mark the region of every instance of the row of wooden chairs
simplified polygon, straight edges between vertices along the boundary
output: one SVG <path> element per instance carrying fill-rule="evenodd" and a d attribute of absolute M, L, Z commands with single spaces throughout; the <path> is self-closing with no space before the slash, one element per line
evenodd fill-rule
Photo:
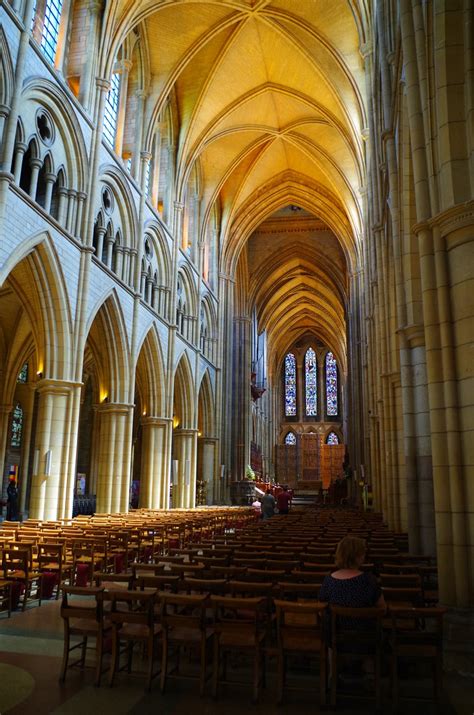
<path fill-rule="evenodd" d="M 381 707 L 381 665 L 384 645 L 388 648 L 391 662 L 392 698 L 398 699 L 398 671 L 400 658 L 426 659 L 433 665 L 435 677 L 435 696 L 439 698 L 441 683 L 442 622 L 445 609 L 390 607 L 391 628 L 387 639 L 382 639 L 383 623 L 387 616 L 382 608 L 350 609 L 332 606 L 329 610 L 331 620 L 330 653 L 324 626 L 328 610 L 327 604 L 316 602 L 299 602 L 274 599 L 272 603 L 276 626 L 277 640 L 276 650 L 267 649 L 269 612 L 266 599 L 263 595 L 244 596 L 235 591 L 228 594 L 181 594 L 154 590 L 132 591 L 123 589 L 106 591 L 103 587 L 82 588 L 64 585 L 61 611 L 65 629 L 64 654 L 60 677 L 64 681 L 67 669 L 73 665 L 85 666 L 87 639 L 94 636 L 96 642 L 95 683 L 100 686 L 103 670 L 104 644 L 110 635 L 112 640 L 112 653 L 108 684 L 113 684 L 118 671 L 125 667 L 131 672 L 134 643 L 144 644 L 147 659 L 146 688 L 151 688 L 153 678 L 160 674 L 160 689 L 164 692 L 167 680 L 174 675 L 169 666 L 171 653 L 184 648 L 197 650 L 199 691 L 203 696 L 209 673 L 209 652 L 212 647 L 212 695 L 217 696 L 219 684 L 225 682 L 236 684 L 235 680 L 227 680 L 226 656 L 237 649 L 251 655 L 253 661 L 252 684 L 253 699 L 257 700 L 265 675 L 265 659 L 269 652 L 277 657 L 278 685 L 278 702 L 290 685 L 287 681 L 288 659 L 297 654 L 316 659 L 318 663 L 320 703 L 325 705 L 328 688 L 328 663 L 331 671 L 329 689 L 331 705 L 335 706 L 338 696 L 338 675 L 342 663 L 354 658 L 360 660 L 362 653 L 371 657 L 374 663 L 374 692 L 376 708 Z M 70 652 L 80 648 L 80 659 L 70 664 Z M 155 661 L 161 644 L 161 668 L 156 670 Z M 126 664 L 121 667 L 121 656 L 127 655 Z M 80 636 L 80 642 L 72 643 L 72 636 Z M 361 621 L 367 623 L 367 627 L 360 628 Z"/>

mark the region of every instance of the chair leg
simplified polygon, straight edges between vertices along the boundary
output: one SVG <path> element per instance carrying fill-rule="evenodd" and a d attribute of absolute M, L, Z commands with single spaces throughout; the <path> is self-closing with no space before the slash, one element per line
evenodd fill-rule
<path fill-rule="evenodd" d="M 81 662 L 80 660 L 81 669 L 83 669 L 85 665 L 86 655 L 87 651 L 87 647 L 88 637 L 85 635 L 82 642 L 81 655 Z"/>
<path fill-rule="evenodd" d="M 253 697 L 253 701 L 256 703 L 258 700 L 259 693 L 260 671 L 260 651 L 257 649 L 255 656 L 254 669 Z"/>
<path fill-rule="evenodd" d="M 115 675 L 118 665 L 120 647 L 120 643 L 118 635 L 118 630 L 114 625 L 112 632 L 112 651 L 110 671 L 109 678 L 109 686 L 112 687 L 114 682 Z"/>
<path fill-rule="evenodd" d="M 434 678 L 434 688 L 435 701 L 438 705 L 441 699 L 443 687 L 443 676 L 442 657 L 440 653 L 438 653 L 435 659 L 433 664 Z"/>
<path fill-rule="evenodd" d="M 202 697 L 205 691 L 206 673 L 206 648 L 207 644 L 204 632 L 201 636 L 201 644 L 200 667 L 200 696 Z"/>
<path fill-rule="evenodd" d="M 337 655 L 336 648 L 333 647 L 331 650 L 331 681 L 330 704 L 333 709 L 336 705 L 337 691 Z"/>
<path fill-rule="evenodd" d="M 327 676 L 326 659 L 326 653 L 324 647 L 320 653 L 319 667 L 320 669 L 320 705 L 325 707 L 326 703 Z"/>
<path fill-rule="evenodd" d="M 147 689 L 148 693 L 151 691 L 151 687 L 153 676 L 154 649 L 155 640 L 154 639 L 153 634 L 151 634 L 148 641 L 148 666 Z"/>
<path fill-rule="evenodd" d="M 69 654 L 70 637 L 68 624 L 66 620 L 64 622 L 64 644 L 63 657 L 60 674 L 59 681 L 64 683 L 68 664 Z"/>
<path fill-rule="evenodd" d="M 160 683 L 160 690 L 163 695 L 165 691 L 167 672 L 168 652 L 168 640 L 166 635 L 164 632 L 163 636 L 162 649 L 162 661 Z"/>
<path fill-rule="evenodd" d="M 103 647 L 103 635 L 102 630 L 99 630 L 96 641 L 96 661 L 95 684 L 98 688 L 100 685 L 102 673 Z"/>
<path fill-rule="evenodd" d="M 277 700 L 278 704 L 282 703 L 283 699 L 283 695 L 285 682 L 285 658 L 284 654 L 282 650 L 278 651 L 277 671 L 278 675 L 277 680 Z"/>
<path fill-rule="evenodd" d="M 378 647 L 375 654 L 375 690 L 376 708 L 379 712 L 381 708 L 381 653 Z"/>
<path fill-rule="evenodd" d="M 397 656 L 395 650 L 392 654 L 392 669 L 391 678 L 392 682 L 391 685 L 392 703 L 392 707 L 395 712 L 399 711 L 398 710 L 399 691 L 398 674 L 398 661 Z"/>
<path fill-rule="evenodd" d="M 214 634 L 214 642 L 213 663 L 212 686 L 212 694 L 214 698 L 217 698 L 218 687 L 219 667 L 219 643 L 218 636 Z"/>

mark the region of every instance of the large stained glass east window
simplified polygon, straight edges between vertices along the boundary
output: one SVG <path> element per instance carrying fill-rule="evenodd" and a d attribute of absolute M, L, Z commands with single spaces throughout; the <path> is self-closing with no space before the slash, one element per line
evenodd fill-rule
<path fill-rule="evenodd" d="M 305 360 L 305 412 L 306 416 L 317 416 L 317 364 L 315 351 L 311 347 L 306 351 Z"/>
<path fill-rule="evenodd" d="M 17 404 L 14 409 L 12 417 L 11 440 L 11 448 L 20 448 L 21 444 L 23 425 L 23 410 L 20 404 Z"/>
<path fill-rule="evenodd" d="M 336 433 L 334 432 L 330 432 L 326 440 L 326 444 L 331 445 L 338 445 L 339 443 L 339 439 Z"/>
<path fill-rule="evenodd" d="M 291 352 L 285 356 L 285 416 L 289 417 L 296 416 L 296 361 L 295 357 Z"/>
<path fill-rule="evenodd" d="M 296 435 L 292 432 L 290 430 L 286 436 L 284 441 L 285 445 L 296 445 Z"/>
<path fill-rule="evenodd" d="M 328 416 L 337 416 L 338 412 L 338 386 L 337 363 L 332 352 L 329 351 L 326 356 L 326 411 Z"/>

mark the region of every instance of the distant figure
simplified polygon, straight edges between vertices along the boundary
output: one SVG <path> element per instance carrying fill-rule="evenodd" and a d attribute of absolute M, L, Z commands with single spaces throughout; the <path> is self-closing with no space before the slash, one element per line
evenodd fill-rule
<path fill-rule="evenodd" d="M 260 519 L 262 515 L 262 506 L 260 500 L 256 497 L 253 503 L 252 502 L 252 506 L 255 512 L 256 518 L 256 519 Z"/>
<path fill-rule="evenodd" d="M 280 514 L 288 514 L 290 509 L 291 500 L 291 496 L 288 490 L 288 486 L 284 486 L 282 491 L 277 496 L 277 503 L 278 509 Z"/>
<path fill-rule="evenodd" d="M 14 477 L 10 477 L 9 484 L 7 488 L 7 521 L 18 521 L 18 491 L 15 479 Z"/>
<path fill-rule="evenodd" d="M 262 500 L 262 512 L 264 520 L 270 518 L 274 516 L 276 503 L 274 498 L 270 490 L 266 490 L 266 492 Z"/>

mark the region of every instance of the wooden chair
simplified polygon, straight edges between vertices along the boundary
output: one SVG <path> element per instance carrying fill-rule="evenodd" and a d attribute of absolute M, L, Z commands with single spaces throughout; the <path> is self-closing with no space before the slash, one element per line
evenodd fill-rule
<path fill-rule="evenodd" d="M 195 593 L 202 594 L 209 594 L 224 595 L 228 589 L 228 583 L 226 579 L 211 579 L 189 578 L 184 578 L 182 584 L 183 589 L 189 594 Z"/>
<path fill-rule="evenodd" d="M 159 673 L 153 671 L 153 663 L 155 659 L 156 644 L 162 634 L 162 626 L 156 623 L 154 609 L 157 592 L 152 590 L 147 592 L 118 590 L 108 592 L 107 597 L 111 602 L 111 607 L 108 616 L 112 626 L 112 655 L 109 679 L 109 685 L 113 686 L 116 672 L 122 670 L 126 667 L 130 674 L 132 666 L 133 649 L 134 643 L 142 643 L 146 649 L 148 662 L 146 686 L 147 691 L 151 690 L 152 679 Z M 120 657 L 125 651 L 127 655 L 127 665 L 120 669 Z M 121 651 L 120 644 L 125 642 L 125 648 Z"/>
<path fill-rule="evenodd" d="M 288 582 L 279 582 L 278 581 L 276 591 L 280 600 L 289 601 L 310 600 L 308 599 L 317 600 L 322 583 L 323 582 L 307 583 L 300 583 Z"/>
<path fill-rule="evenodd" d="M 161 680 L 161 693 L 165 692 L 166 682 L 169 677 L 192 677 L 182 675 L 179 671 L 179 656 L 181 648 L 193 646 L 198 649 L 200 655 L 199 686 L 200 695 L 204 695 L 207 665 L 207 647 L 212 635 L 212 630 L 206 625 L 206 607 L 209 603 L 207 595 L 191 595 L 164 593 L 160 591 L 160 616 L 163 629 L 163 642 Z M 169 672 L 168 665 L 170 647 L 177 648 L 177 664 L 174 672 Z"/>
<path fill-rule="evenodd" d="M 104 647 L 104 635 L 110 631 L 110 624 L 104 622 L 104 588 L 80 587 L 61 584 L 62 600 L 60 614 L 64 621 L 64 652 L 59 681 L 64 682 L 67 669 L 79 664 L 82 670 L 85 666 L 88 638 L 95 638 L 95 685 L 99 686 L 102 673 L 102 663 Z M 73 663 L 69 664 L 69 654 L 77 648 L 81 648 L 81 657 Z M 80 636 L 81 640 L 71 646 L 71 636 Z M 77 602 L 70 596 L 81 596 Z"/>
<path fill-rule="evenodd" d="M 392 628 L 390 644 L 392 653 L 392 695 L 394 707 L 398 709 L 399 699 L 399 659 L 426 660 L 431 662 L 433 675 L 435 702 L 439 703 L 442 690 L 442 679 L 443 675 L 442 658 L 443 636 L 443 618 L 448 609 L 438 607 L 418 608 L 408 608 L 390 605 L 389 612 L 392 619 Z M 404 621 L 409 624 L 406 630 L 403 625 Z M 414 621 L 416 626 L 412 627 Z"/>
<path fill-rule="evenodd" d="M 381 706 L 381 664 L 382 642 L 382 619 L 385 614 L 385 609 L 376 607 L 366 608 L 349 608 L 331 605 L 331 676 L 330 701 L 331 707 L 336 707 L 338 682 L 338 669 L 341 656 L 346 659 L 357 660 L 368 656 L 374 658 L 375 688 L 375 702 L 377 711 Z"/>
<path fill-rule="evenodd" d="M 267 599 L 258 597 L 243 598 L 211 596 L 214 613 L 214 646 L 213 669 L 213 697 L 217 697 L 219 682 L 235 683 L 237 681 L 226 681 L 226 654 L 233 651 L 243 651 L 253 656 L 253 699 L 255 703 L 258 699 L 260 687 L 265 677 L 264 645 L 266 634 L 266 619 Z M 223 667 L 221 678 L 221 663 Z"/>
<path fill-rule="evenodd" d="M 302 654 L 306 656 L 314 656 L 319 660 L 320 692 L 320 705 L 324 706 L 326 702 L 326 645 L 324 641 L 322 630 L 322 620 L 327 604 L 323 603 L 298 603 L 279 600 L 274 600 L 276 612 L 278 654 L 277 659 L 278 679 L 278 702 L 282 703 L 284 690 L 286 685 L 286 667 L 288 657 L 295 654 Z"/>
<path fill-rule="evenodd" d="M 11 617 L 12 603 L 12 580 L 0 579 L 0 605 L 3 611 L 6 607 L 9 619 Z"/>
<path fill-rule="evenodd" d="M 30 566 L 31 560 L 31 553 L 29 549 L 18 549 L 4 548 L 2 557 L 3 575 L 4 580 L 20 583 L 24 585 L 23 603 L 22 610 L 25 611 L 28 599 L 31 595 L 32 587 L 36 583 L 36 597 L 41 607 L 41 586 L 42 574 L 37 571 L 32 570 Z"/>
<path fill-rule="evenodd" d="M 67 562 L 65 555 L 63 544 L 40 543 L 38 546 L 38 571 L 44 574 L 51 573 L 55 575 L 57 584 L 56 591 L 56 601 L 59 597 L 60 585 L 66 578 L 71 579 L 72 564 Z"/>

